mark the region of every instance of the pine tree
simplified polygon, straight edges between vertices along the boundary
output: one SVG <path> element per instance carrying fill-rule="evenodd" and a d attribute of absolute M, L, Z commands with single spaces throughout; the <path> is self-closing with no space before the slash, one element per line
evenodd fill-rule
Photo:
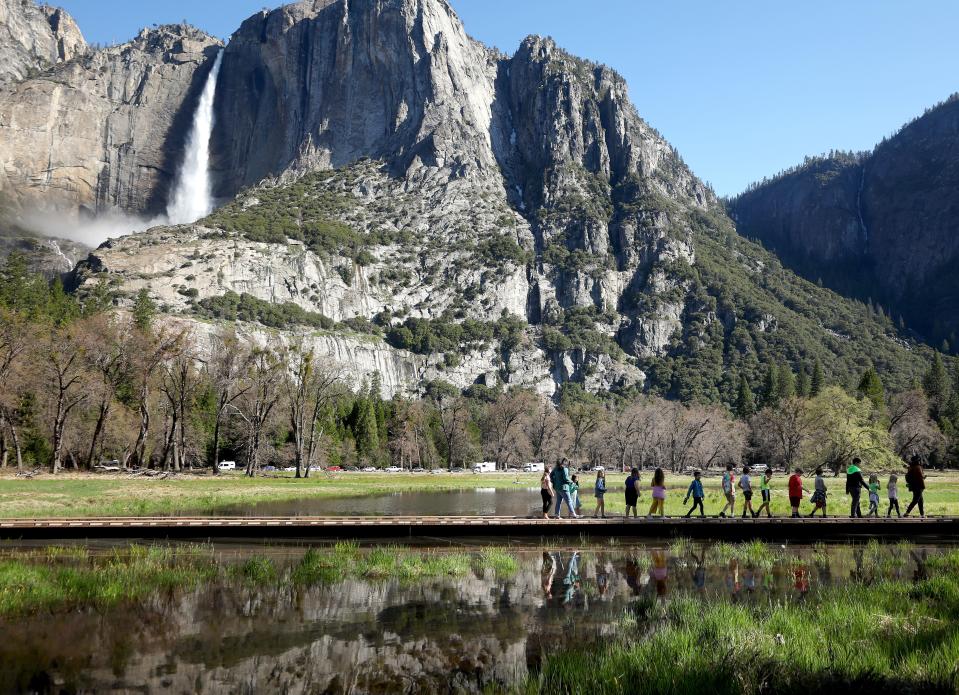
<path fill-rule="evenodd" d="M 935 419 L 939 420 L 949 399 L 951 387 L 940 353 L 936 352 L 931 367 L 924 377 L 922 385 L 924 391 L 929 399 L 931 414 Z"/>
<path fill-rule="evenodd" d="M 779 372 L 772 364 L 768 364 L 765 376 L 762 391 L 762 403 L 763 407 L 769 407 L 773 406 L 778 402 L 780 390 L 779 387 Z"/>
<path fill-rule="evenodd" d="M 880 377 L 874 367 L 870 366 L 863 374 L 858 385 L 858 393 L 860 398 L 869 399 L 877 410 L 882 408 L 884 404 L 884 387 Z"/>
<path fill-rule="evenodd" d="M 362 396 L 357 405 L 357 415 L 354 427 L 354 437 L 358 454 L 368 460 L 374 460 L 379 448 L 379 434 L 375 409 L 370 398 Z"/>
<path fill-rule="evenodd" d="M 135 324 L 140 329 L 145 331 L 150 329 L 156 312 L 156 306 L 149 294 L 148 290 L 145 287 L 140 289 L 135 298 L 133 309 L 133 316 Z"/>
<path fill-rule="evenodd" d="M 820 395 L 825 387 L 825 379 L 821 363 L 817 360 L 814 365 L 810 388 L 810 395 L 813 397 Z"/>
<path fill-rule="evenodd" d="M 809 374 L 804 365 L 800 369 L 797 376 L 796 387 L 797 395 L 802 398 L 809 398 L 811 391 L 811 383 Z"/>
<path fill-rule="evenodd" d="M 794 397 L 796 394 L 796 381 L 794 373 L 789 365 L 785 364 L 779 366 L 777 375 L 778 387 L 777 399 L 779 401 Z"/>
<path fill-rule="evenodd" d="M 734 410 L 736 416 L 743 420 L 748 420 L 755 412 L 755 403 L 753 393 L 745 376 L 740 374 L 738 384 L 736 400 Z"/>

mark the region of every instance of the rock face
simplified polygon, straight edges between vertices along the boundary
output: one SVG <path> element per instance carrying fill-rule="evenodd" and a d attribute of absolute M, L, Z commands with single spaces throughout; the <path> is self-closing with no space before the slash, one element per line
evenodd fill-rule
<path fill-rule="evenodd" d="M 167 192 L 182 153 L 185 133 L 206 74 L 220 42 L 188 26 L 166 26 L 142 32 L 131 42 L 97 51 L 78 52 L 70 38 L 72 22 L 63 12 L 27 6 L 23 9 L 28 17 L 45 13 L 64 35 L 58 39 L 63 60 L 25 79 L 0 87 L 0 196 L 6 209 L 16 214 L 45 210 L 75 216 L 81 211 L 93 213 L 116 208 L 126 212 L 150 216 L 164 210 Z M 0 8 L 20 5 L 20 0 L 7 1 Z"/>
<path fill-rule="evenodd" d="M 0 84 L 19 81 L 43 71 L 52 66 L 83 54 L 87 51 L 87 46 L 79 29 L 72 17 L 62 9 L 36 4 L 31 0 L 0 0 Z"/>
<path fill-rule="evenodd" d="M 842 155 L 817 159 L 735 198 L 729 207 L 742 235 L 761 239 L 795 269 L 844 293 L 879 302 L 937 346 L 944 338 L 955 344 L 959 326 L 959 152 L 959 100 L 952 98 L 909 124 L 868 154 L 856 156 Z"/>

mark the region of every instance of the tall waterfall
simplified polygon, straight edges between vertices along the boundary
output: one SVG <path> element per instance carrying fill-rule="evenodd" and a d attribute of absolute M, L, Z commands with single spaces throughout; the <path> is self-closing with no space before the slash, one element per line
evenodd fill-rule
<path fill-rule="evenodd" d="M 222 49 L 217 56 L 204 86 L 188 137 L 184 160 L 176 180 L 172 195 L 167 204 L 167 216 L 170 224 L 180 224 L 193 222 L 211 212 L 213 205 L 209 168 L 209 146 L 214 123 L 214 100 L 218 75 L 220 70 L 223 54 Z"/>

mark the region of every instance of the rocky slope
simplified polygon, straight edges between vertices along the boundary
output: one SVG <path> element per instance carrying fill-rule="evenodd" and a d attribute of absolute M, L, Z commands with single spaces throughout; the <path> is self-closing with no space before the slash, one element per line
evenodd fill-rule
<path fill-rule="evenodd" d="M 0 84 L 18 81 L 39 73 L 56 64 L 72 59 L 87 52 L 87 46 L 79 29 L 72 17 L 62 9 L 36 4 L 31 0 L 0 0 Z"/>
<path fill-rule="evenodd" d="M 930 110 L 867 154 L 818 157 L 735 198 L 729 208 L 742 235 L 758 239 L 776 251 L 791 267 L 846 294 L 878 302 L 937 346 L 946 338 L 955 347 L 959 330 L 959 119 L 959 99 L 953 98 Z"/>
<path fill-rule="evenodd" d="M 143 31 L 129 43 L 94 51 L 81 50 L 70 37 L 71 20 L 60 11 L 41 8 L 16 0 L 1 0 L 0 7 L 18 21 L 9 28 L 24 40 L 37 33 L 21 26 L 25 18 L 50 17 L 52 42 L 58 31 L 66 33 L 58 41 L 59 63 L 49 51 L 38 58 L 39 70 L 12 74 L 20 79 L 0 87 L 0 205 L 9 216 L 36 215 L 40 211 L 53 211 L 73 220 L 82 213 L 96 213 L 115 208 L 149 217 L 163 210 L 191 115 L 208 68 L 220 45 L 218 41 L 188 26 L 167 26 Z M 5 51 L 18 50 L 15 39 L 0 40 Z"/>
<path fill-rule="evenodd" d="M 314 0 L 255 15 L 243 24 L 227 46 L 216 97 L 217 124 L 212 147 L 218 194 L 237 199 L 196 225 L 157 229 L 109 243 L 78 270 L 76 281 L 87 286 L 105 276 L 126 300 L 147 286 L 167 311 L 203 324 L 210 319 L 237 320 L 330 342 L 327 352 L 345 354 L 358 339 L 398 364 L 383 381 L 390 391 L 415 390 L 434 377 L 466 385 L 524 385 L 550 394 L 570 379 L 593 389 L 647 389 L 678 397 L 714 401 L 731 398 L 740 372 L 757 385 L 766 363 L 787 361 L 798 367 L 819 359 L 836 378 L 852 378 L 869 359 L 907 384 L 920 370 L 920 361 L 888 322 L 784 271 L 774 257 L 736 236 L 720 204 L 673 150 L 634 110 L 623 79 L 611 69 L 569 56 L 548 39 L 529 37 L 511 57 L 497 54 L 469 38 L 450 6 L 441 0 Z"/>

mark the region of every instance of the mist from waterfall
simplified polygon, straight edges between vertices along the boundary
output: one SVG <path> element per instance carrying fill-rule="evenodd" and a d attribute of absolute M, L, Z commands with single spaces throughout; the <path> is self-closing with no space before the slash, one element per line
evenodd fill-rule
<path fill-rule="evenodd" d="M 188 137 L 184 160 L 176 179 L 172 195 L 167 204 L 167 217 L 170 224 L 182 224 L 194 222 L 210 213 L 213 208 L 213 203 L 209 167 L 210 140 L 214 123 L 214 102 L 217 80 L 224 52 L 220 50 L 205 83 L 193 120 Z"/>

